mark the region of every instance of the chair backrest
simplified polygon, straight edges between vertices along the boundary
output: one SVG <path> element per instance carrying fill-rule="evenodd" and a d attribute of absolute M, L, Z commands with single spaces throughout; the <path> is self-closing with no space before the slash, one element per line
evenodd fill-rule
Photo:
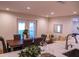
<path fill-rule="evenodd" d="M 47 43 L 49 44 L 54 42 L 54 36 L 55 35 L 51 34 L 49 35 L 49 39 Z"/>
<path fill-rule="evenodd" d="M 52 38 L 55 36 L 53 35 L 48 35 Z"/>
<path fill-rule="evenodd" d="M 43 39 L 40 37 L 34 39 L 34 44 L 36 45 L 40 45 L 40 43 Z"/>
<path fill-rule="evenodd" d="M 49 35 L 49 38 L 50 40 L 54 38 L 54 35 L 50 34 L 52 35 Z"/>
<path fill-rule="evenodd" d="M 2 42 L 3 48 L 3 53 L 6 53 L 7 51 L 7 50 L 4 39 L 3 37 L 0 37 L 0 41 Z"/>
<path fill-rule="evenodd" d="M 20 34 L 14 34 L 14 40 L 20 40 Z"/>
<path fill-rule="evenodd" d="M 32 40 L 30 39 L 26 40 L 23 40 L 23 47 L 29 46 L 32 45 Z"/>
<path fill-rule="evenodd" d="M 45 41 L 47 36 L 48 35 L 43 34 L 40 36 L 44 39 L 42 40 Z"/>

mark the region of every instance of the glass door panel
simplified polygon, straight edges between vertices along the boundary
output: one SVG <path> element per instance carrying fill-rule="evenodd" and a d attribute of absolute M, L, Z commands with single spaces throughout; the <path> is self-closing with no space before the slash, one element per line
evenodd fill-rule
<path fill-rule="evenodd" d="M 23 38 L 23 32 L 25 29 L 25 22 L 19 22 L 18 25 L 18 33 L 19 33 L 21 37 L 21 41 Z"/>
<path fill-rule="evenodd" d="M 35 36 L 35 26 L 34 22 L 30 22 L 29 25 L 29 32 L 30 38 L 34 38 Z"/>

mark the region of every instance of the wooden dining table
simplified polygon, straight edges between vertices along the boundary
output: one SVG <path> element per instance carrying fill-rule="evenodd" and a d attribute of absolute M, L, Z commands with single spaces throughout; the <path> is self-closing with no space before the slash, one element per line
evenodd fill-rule
<path fill-rule="evenodd" d="M 7 42 L 7 49 L 10 49 L 12 52 L 14 48 L 17 47 L 18 48 L 19 47 L 23 48 L 27 45 L 32 45 L 34 43 L 35 44 L 39 44 L 42 40 L 42 38 L 41 37 L 37 37 L 33 39 L 35 40 L 33 43 L 32 38 L 28 38 L 23 40 L 24 41 L 18 40 L 9 40 L 5 41 Z"/>
<path fill-rule="evenodd" d="M 13 48 L 18 47 L 16 48 L 21 47 L 22 47 L 23 44 L 22 41 L 18 40 L 7 40 L 7 49 L 11 48 L 11 51 L 13 51 Z"/>

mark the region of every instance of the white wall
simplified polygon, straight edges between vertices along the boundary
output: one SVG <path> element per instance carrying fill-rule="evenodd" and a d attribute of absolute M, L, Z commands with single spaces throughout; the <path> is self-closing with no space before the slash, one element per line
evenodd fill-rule
<path fill-rule="evenodd" d="M 44 18 L 40 18 L 38 19 L 37 20 L 37 36 L 41 36 L 41 34 L 47 34 L 48 32 L 48 20 Z"/>
<path fill-rule="evenodd" d="M 54 18 L 50 20 L 49 21 L 49 33 L 52 34 L 58 35 L 62 35 L 66 36 L 67 34 L 71 33 L 72 27 L 72 18 L 70 17 L 63 17 L 59 18 Z M 62 24 L 63 25 L 62 29 L 62 33 L 54 33 L 54 24 Z"/>
<path fill-rule="evenodd" d="M 50 20 L 49 20 L 45 18 L 40 17 L 38 18 L 32 18 L 32 16 L 30 20 L 37 20 L 37 36 L 41 36 L 41 34 L 44 34 L 42 33 L 50 35 L 48 34 L 54 34 L 58 35 L 58 34 L 54 33 L 53 30 L 54 26 L 52 25 L 57 24 L 63 24 L 63 32 L 64 33 L 60 34 L 59 35 L 66 35 L 71 32 L 72 22 L 72 17 L 63 17 L 57 18 L 53 18 Z M 17 14 L 6 12 L 0 12 L 0 36 L 2 36 L 7 40 L 12 39 L 13 38 L 13 34 L 17 33 L 17 16 L 19 16 L 19 14 L 15 15 Z M 22 15 L 21 13 L 20 15 Z M 25 14 L 25 16 L 26 16 L 26 15 Z"/>
<path fill-rule="evenodd" d="M 53 34 L 59 36 L 60 35 L 65 36 L 73 31 L 71 31 L 72 29 L 72 18 L 74 17 L 59 17 L 57 18 L 53 18 L 49 20 L 45 19 L 46 18 L 41 18 L 37 19 L 37 36 L 39 36 L 43 33 L 49 35 L 49 34 Z M 63 33 L 54 33 L 54 24 L 62 24 L 63 25 L 62 32 Z"/>
<path fill-rule="evenodd" d="M 13 34 L 17 33 L 18 28 L 16 27 L 18 27 L 17 24 L 17 18 L 22 20 L 28 20 L 32 21 L 33 20 L 37 20 L 37 34 L 36 32 L 37 36 L 40 36 L 42 33 L 47 34 L 48 30 L 47 26 L 48 28 L 48 22 L 45 18 L 39 17 L 41 18 L 34 18 L 34 17 L 23 19 L 22 17 L 22 19 L 17 17 L 20 15 L 21 16 L 27 16 L 23 14 L 13 13 L 8 12 L 0 11 L 0 36 L 3 36 L 5 40 L 8 40 L 13 39 Z M 28 22 L 26 21 L 27 25 L 26 23 L 27 26 L 25 27 L 28 28 Z"/>
<path fill-rule="evenodd" d="M 29 18 L 29 17 L 25 19 L 28 20 L 26 19 L 31 20 L 37 20 L 37 35 L 38 37 L 42 35 L 40 34 L 45 34 L 50 35 L 48 34 L 60 35 L 64 35 L 64 36 L 70 33 L 72 29 L 72 17 L 63 17 L 57 18 L 53 18 L 49 20 L 45 18 L 40 17 L 38 18 L 31 18 L 33 17 Z M 18 31 L 17 26 L 18 28 L 17 23 L 17 17 L 20 15 L 27 16 L 22 14 L 16 13 L 17 14 L 8 12 L 1 12 L 0 10 L 0 36 L 3 36 L 5 40 L 8 40 L 13 39 L 13 34 L 17 33 L 17 29 Z M 63 24 L 63 33 L 62 34 L 58 34 L 53 32 L 54 30 L 53 31 L 54 27 L 53 25 L 55 24 Z M 2 46 L 0 43 L 0 48 Z M 26 25 L 26 27 L 27 27 L 27 26 Z"/>
<path fill-rule="evenodd" d="M 16 16 L 15 16 L 12 14 L 5 12 L 0 12 L 0 36 L 1 36 L 5 37 L 3 38 L 7 40 L 10 39 L 12 39 L 13 38 L 13 34 L 17 32 L 17 23 Z"/>

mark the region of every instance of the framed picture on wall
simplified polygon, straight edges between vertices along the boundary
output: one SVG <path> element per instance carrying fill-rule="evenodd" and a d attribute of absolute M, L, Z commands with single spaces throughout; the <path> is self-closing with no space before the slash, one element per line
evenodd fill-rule
<path fill-rule="evenodd" d="M 54 24 L 54 33 L 62 33 L 63 25 L 61 24 Z"/>

